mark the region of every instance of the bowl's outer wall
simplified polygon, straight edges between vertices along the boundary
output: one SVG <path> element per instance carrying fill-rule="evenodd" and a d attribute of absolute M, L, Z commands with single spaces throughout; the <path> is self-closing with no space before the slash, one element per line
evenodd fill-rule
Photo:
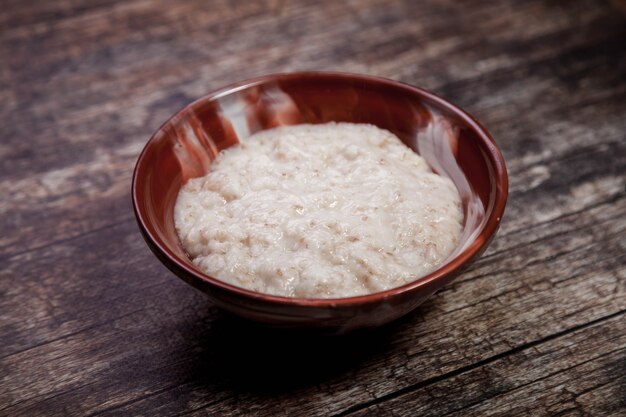
<path fill-rule="evenodd" d="M 163 125 L 146 146 L 137 164 L 133 181 L 133 202 L 142 234 L 153 251 L 166 266 L 185 281 L 205 292 L 219 306 L 243 317 L 279 325 L 324 327 L 337 331 L 380 325 L 408 313 L 438 289 L 452 281 L 462 268 L 484 251 L 497 229 L 506 201 L 508 187 L 504 162 L 497 148 L 486 132 L 470 117 L 442 100 L 418 89 L 388 80 L 344 74 L 322 73 L 302 73 L 265 77 L 236 88 L 230 92 L 218 92 L 192 103 Z M 456 158 L 458 164 L 480 200 L 489 221 L 463 260 L 446 265 L 447 271 L 420 279 L 410 288 L 350 299 L 338 300 L 296 300 L 262 295 L 228 285 L 205 275 L 195 268 L 184 252 L 174 228 L 173 210 L 178 191 L 187 179 L 205 174 L 211 162 L 220 151 L 238 142 L 238 138 L 261 130 L 285 124 L 340 122 L 370 123 L 394 133 L 416 151 L 415 133 L 432 121 L 432 108 L 458 131 Z"/>

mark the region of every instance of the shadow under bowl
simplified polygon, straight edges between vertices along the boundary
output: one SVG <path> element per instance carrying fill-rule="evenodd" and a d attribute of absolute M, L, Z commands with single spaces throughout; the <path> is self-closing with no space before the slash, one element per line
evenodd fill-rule
<path fill-rule="evenodd" d="M 188 105 L 168 120 L 148 141 L 137 162 L 132 183 L 132 195 L 135 212 L 141 232 L 152 251 L 176 275 L 207 294 L 216 305 L 242 317 L 276 325 L 292 327 L 314 327 L 337 333 L 381 325 L 404 315 L 414 309 L 438 289 L 452 281 L 464 267 L 483 252 L 495 235 L 505 208 L 508 192 L 508 181 L 504 158 L 489 133 L 472 117 L 452 104 L 428 92 L 410 85 L 376 77 L 342 73 L 304 72 L 264 76 L 229 86 L 211 93 Z M 188 179 L 204 175 L 220 151 L 259 131 L 283 125 L 333 122 L 369 123 L 394 133 L 408 146 L 427 160 L 434 171 L 451 179 L 461 195 L 464 213 L 464 227 L 457 249 L 437 270 L 406 285 L 382 292 L 349 298 L 317 299 L 290 298 L 263 294 L 231 285 L 207 275 L 194 266 L 181 245 L 174 226 L 173 211 L 179 190 Z"/>

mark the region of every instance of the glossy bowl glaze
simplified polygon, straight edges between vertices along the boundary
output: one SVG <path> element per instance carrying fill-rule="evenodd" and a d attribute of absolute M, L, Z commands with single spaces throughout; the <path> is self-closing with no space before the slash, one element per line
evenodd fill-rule
<path fill-rule="evenodd" d="M 508 190 L 507 174 L 504 160 L 497 146 L 486 130 L 468 114 L 437 96 L 413 86 L 385 79 L 355 74 L 310 72 L 272 75 L 238 83 L 213 92 L 190 104 L 167 121 L 147 143 L 136 164 L 132 185 L 132 195 L 135 212 L 142 234 L 155 255 L 176 275 L 207 294 L 216 305 L 243 317 L 276 325 L 298 327 L 318 327 L 337 332 L 381 325 L 408 313 L 441 287 L 451 282 L 467 264 L 481 254 L 494 236 L 505 208 Z M 231 285 L 211 277 L 198 270 L 186 255 L 174 228 L 173 209 L 179 189 L 190 178 L 205 175 L 212 161 L 219 152 L 258 131 L 284 125 L 307 123 L 325 123 L 330 121 L 372 124 L 392 132 L 410 147 L 424 157 L 435 171 L 452 179 L 461 195 L 465 214 L 464 229 L 457 249 L 437 270 L 406 285 L 379 293 L 349 298 L 329 299 L 301 299 L 266 295 Z"/>

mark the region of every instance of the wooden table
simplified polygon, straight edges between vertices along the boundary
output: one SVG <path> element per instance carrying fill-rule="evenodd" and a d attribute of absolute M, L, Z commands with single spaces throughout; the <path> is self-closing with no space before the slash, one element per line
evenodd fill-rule
<path fill-rule="evenodd" d="M 0 415 L 162 415 L 193 414 L 274 416 L 279 415 L 626 415 L 626 3 L 622 1 L 412 1 L 214 1 L 51 1 L 3 0 L 0 17 Z M 489 128 L 507 158 L 512 191 L 500 233 L 486 254 L 453 285 L 446 287 L 410 316 L 380 330 L 338 339 L 272 331 L 243 322 L 217 310 L 202 294 L 171 275 L 148 250 L 136 227 L 129 196 L 131 173 L 138 154 L 153 131 L 175 110 L 213 88 L 261 74 L 307 69 L 338 70 L 380 75 L 425 87 L 467 109 Z"/>

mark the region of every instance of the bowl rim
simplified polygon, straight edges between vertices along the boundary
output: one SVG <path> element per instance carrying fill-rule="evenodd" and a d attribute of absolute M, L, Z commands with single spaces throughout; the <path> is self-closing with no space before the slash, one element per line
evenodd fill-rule
<path fill-rule="evenodd" d="M 174 266 L 182 270 L 199 283 L 210 284 L 235 295 L 286 306 L 303 307 L 344 307 L 368 304 L 410 292 L 452 275 L 464 266 L 488 244 L 498 228 L 504 212 L 508 196 L 508 176 L 504 158 L 495 141 L 483 125 L 461 108 L 425 89 L 383 77 L 345 72 L 323 71 L 303 71 L 299 72 L 274 73 L 229 84 L 209 92 L 185 106 L 170 117 L 156 130 L 144 146 L 137 160 L 133 173 L 131 190 L 134 213 L 142 233 L 151 248 L 156 250 Z M 482 229 L 474 239 L 464 250 L 430 273 L 404 285 L 379 292 L 358 296 L 339 298 L 298 298 L 266 294 L 250 290 L 227 283 L 202 272 L 181 261 L 177 255 L 166 245 L 161 244 L 155 237 L 148 226 L 149 222 L 139 195 L 138 186 L 138 172 L 145 162 L 147 151 L 165 132 L 167 127 L 185 116 L 189 110 L 216 99 L 257 85 L 303 77 L 335 79 L 346 81 L 361 81 L 403 90 L 424 98 L 454 113 L 468 124 L 483 143 L 483 151 L 491 163 L 494 170 L 495 186 L 495 196 L 492 209 Z"/>

